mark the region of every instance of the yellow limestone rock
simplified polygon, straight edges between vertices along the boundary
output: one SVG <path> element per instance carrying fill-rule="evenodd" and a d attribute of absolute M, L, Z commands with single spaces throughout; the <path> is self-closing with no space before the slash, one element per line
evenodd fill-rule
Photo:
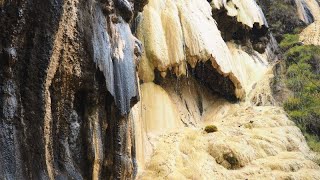
<path fill-rule="evenodd" d="M 197 128 L 182 128 L 173 132 L 160 136 L 156 147 L 150 161 L 146 164 L 146 168 L 138 179 L 224 179 L 282 179 L 290 178 L 297 179 L 320 179 L 320 167 L 311 160 L 312 155 L 299 129 L 286 116 L 284 112 L 281 108 L 272 106 L 256 107 L 229 104 L 229 110 L 223 118 L 216 119 L 212 119 L 210 123 L 218 126 L 218 131 L 213 133 L 204 133 L 203 129 Z"/>
<path fill-rule="evenodd" d="M 269 84 L 272 73 L 266 59 L 267 54 L 260 54 L 254 51 L 249 53 L 245 52 L 241 47 L 231 42 L 227 45 L 223 40 L 212 17 L 210 4 L 204 0 L 149 0 L 149 4 L 143 9 L 138 26 L 138 36 L 146 48 L 139 69 L 139 76 L 144 82 L 141 87 L 141 102 L 134 106 L 131 113 L 135 123 L 136 147 L 138 166 L 138 179 L 291 179 L 320 179 L 320 167 L 311 160 L 314 154 L 310 151 L 300 130 L 287 117 L 282 108 L 268 105 L 274 105 Z M 245 102 L 233 104 L 216 95 L 192 79 L 183 77 L 178 81 L 173 81 L 166 77 L 160 85 L 153 84 L 154 70 L 158 69 L 164 77 L 167 70 L 172 70 L 178 75 L 184 74 L 187 62 L 193 67 L 199 62 L 210 60 L 214 68 L 221 74 L 231 79 L 236 87 L 236 93 L 238 97 L 246 97 Z M 252 4 L 245 5 L 245 1 L 227 1 L 234 4 L 240 3 L 241 10 L 236 15 L 239 21 L 247 25 L 262 22 L 252 17 L 247 19 L 241 16 L 258 13 L 246 11 L 255 11 Z M 217 126 L 218 131 L 213 133 L 205 133 L 202 128 L 212 124 Z M 212 3 L 220 3 L 222 7 L 224 1 L 216 1 Z"/>
<path fill-rule="evenodd" d="M 315 21 L 302 31 L 300 35 L 300 39 L 304 44 L 309 45 L 320 45 L 320 5 L 314 0 L 306 0 L 306 4 L 309 6 Z"/>
<path fill-rule="evenodd" d="M 195 125 L 200 123 L 202 110 L 198 110 L 200 105 L 204 109 L 208 108 L 218 98 L 216 95 L 212 95 L 208 89 L 204 88 L 193 79 L 184 78 L 179 82 L 179 86 L 174 80 L 167 79 L 168 81 L 160 86 L 151 82 L 142 84 L 141 88 L 141 101 L 133 107 L 130 114 L 135 124 L 135 140 L 138 166 L 139 171 L 143 170 L 146 162 L 148 162 L 155 147 L 156 147 L 156 143 L 159 136 L 183 127 L 187 125 Z M 178 92 L 176 89 L 177 85 L 182 90 Z"/>
<path fill-rule="evenodd" d="M 148 4 L 144 7 L 144 12 L 140 15 L 138 27 L 137 35 L 144 45 L 145 51 L 139 69 L 139 77 L 145 82 L 149 82 L 154 80 L 154 69 L 157 68 L 161 73 L 173 68 L 178 76 L 186 74 L 186 63 L 190 63 L 191 67 L 195 67 L 198 61 L 205 61 L 210 60 L 214 68 L 222 75 L 229 78 L 235 84 L 235 93 L 238 98 L 243 98 L 245 94 L 242 82 L 247 78 L 242 76 L 241 71 L 246 71 L 239 68 L 239 62 L 232 58 L 232 54 L 223 40 L 214 20 L 212 17 L 211 6 L 207 1 L 203 0 L 150 0 Z M 255 19 L 255 14 L 251 14 L 252 18 Z M 243 7 L 245 10 L 247 7 Z"/>
<path fill-rule="evenodd" d="M 180 118 L 184 125 L 189 126 L 195 126 L 201 122 L 201 118 L 203 111 L 209 107 L 216 106 L 212 103 L 217 103 L 218 99 L 222 99 L 222 98 L 214 94 L 209 90 L 198 83 L 190 77 L 188 78 L 183 78 L 177 81 L 167 79 L 165 83 L 161 85 L 171 97 L 173 103 L 178 111 Z"/>
<path fill-rule="evenodd" d="M 141 85 L 141 101 L 142 111 L 141 116 L 142 114 L 143 119 L 150 120 L 145 122 L 145 129 L 149 132 L 154 132 L 161 131 L 164 129 L 168 129 L 178 127 L 180 120 L 179 115 L 178 115 L 170 97 L 167 93 L 162 87 L 151 82 L 147 83 Z"/>
<path fill-rule="evenodd" d="M 219 9 L 224 8 L 226 9 L 229 16 L 236 17 L 238 22 L 240 22 L 252 28 L 255 23 L 256 23 L 260 26 L 264 25 L 268 26 L 267 22 L 263 13 L 261 9 L 257 4 L 255 0 L 229 0 L 231 1 L 223 0 L 212 0 L 211 4 L 214 10 L 215 9 Z"/>
<path fill-rule="evenodd" d="M 170 67 L 175 66 L 179 66 L 185 58 L 183 46 L 183 36 L 180 22 L 179 17 L 179 13 L 177 7 L 174 3 L 174 1 L 161 1 L 152 0 L 144 9 L 143 14 L 141 18 L 141 22 L 138 27 L 137 35 L 144 45 L 145 51 L 144 57 L 141 62 L 143 65 L 139 67 L 139 74 L 140 78 L 146 82 L 153 81 L 154 77 L 153 72 L 154 68 L 156 68 L 160 71 L 166 71 Z M 185 74 L 185 69 L 181 69 L 179 74 Z"/>
<path fill-rule="evenodd" d="M 273 99 L 273 94 L 272 90 L 270 86 L 270 81 L 274 78 L 273 71 L 273 66 L 269 67 L 265 73 L 259 81 L 259 83 L 257 83 L 252 86 L 252 89 L 248 95 L 246 101 L 254 105 L 259 106 L 264 106 L 269 105 L 267 106 L 276 105 L 276 102 L 274 98 Z"/>
<path fill-rule="evenodd" d="M 268 70 L 268 63 L 265 56 L 262 55 L 255 51 L 253 51 L 252 55 L 250 55 L 240 48 L 242 47 L 233 43 L 228 43 L 228 47 L 231 51 L 232 57 L 234 63 L 237 68 L 237 75 L 238 73 L 240 78 L 241 77 L 240 81 L 247 94 L 252 90 L 252 86 L 262 78 L 267 70 Z"/>
<path fill-rule="evenodd" d="M 161 87 L 157 85 L 152 82 L 141 84 L 141 101 L 133 107 L 131 113 L 133 117 L 136 129 L 135 128 L 136 136 L 137 157 L 139 166 L 143 166 L 144 162 L 152 152 L 152 145 L 149 141 L 149 139 L 158 134 L 164 132 L 164 130 L 168 130 L 177 128 L 182 126 L 179 115 L 176 108 L 173 103 L 170 97 L 165 90 Z"/>
<path fill-rule="evenodd" d="M 313 23 L 312 22 L 312 17 L 313 16 L 313 18 L 316 19 L 320 12 L 319 11 L 319 7 L 318 0 L 294 0 L 294 2 L 297 8 L 297 12 L 300 19 L 307 24 Z M 311 16 L 311 17 L 310 15 L 311 12 Z"/>
<path fill-rule="evenodd" d="M 179 125 L 175 128 L 163 129 L 158 134 L 150 133 L 145 137 L 144 147 L 140 142 L 141 150 L 138 154 L 139 170 L 138 179 L 261 179 L 320 179 L 320 167 L 312 161 L 314 155 L 309 149 L 301 132 L 287 116 L 282 108 L 274 106 L 264 106 L 264 101 L 258 106 L 254 103 L 250 103 L 251 97 L 267 94 L 265 91 L 270 79 L 268 70 L 261 80 L 255 86 L 246 102 L 238 104 L 233 104 L 211 93 L 192 79 L 182 80 L 179 85 L 179 90 L 175 89 L 172 80 L 160 85 L 170 98 L 170 102 L 164 100 L 167 105 L 178 111 L 180 120 L 184 122 L 184 126 Z M 208 134 L 204 132 L 204 126 L 214 124 L 219 131 Z M 153 115 L 152 119 L 145 119 L 140 121 L 151 121 L 159 118 Z M 135 109 L 136 112 L 143 112 L 144 110 Z M 139 163 L 141 158 L 145 158 L 143 163 Z M 198 107 L 203 108 L 200 113 Z M 146 91 L 150 88 L 145 85 Z M 150 86 L 158 86 L 151 83 Z M 148 133 L 143 129 L 142 132 Z"/>

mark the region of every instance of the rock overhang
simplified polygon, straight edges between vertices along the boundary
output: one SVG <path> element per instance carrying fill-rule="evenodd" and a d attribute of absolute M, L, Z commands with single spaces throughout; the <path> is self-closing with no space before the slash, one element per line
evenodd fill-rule
<path fill-rule="evenodd" d="M 145 48 L 138 70 L 140 79 L 145 82 L 155 81 L 154 71 L 159 70 L 163 78 L 169 70 L 177 76 L 187 75 L 190 68 L 194 73 L 196 78 L 207 74 L 205 77 L 208 81 L 201 78 L 205 82 L 212 82 L 207 85 L 216 91 L 220 87 L 215 87 L 223 82 L 224 86 L 232 88 L 232 91 L 222 88 L 219 91 L 231 92 L 226 94 L 233 99 L 244 99 L 250 83 L 247 83 L 248 75 L 246 66 L 250 63 L 235 59 L 236 54 L 231 52 L 221 34 L 216 20 L 214 20 L 212 12 L 216 9 L 224 8 L 228 10 L 227 15 L 231 17 L 236 17 L 237 21 L 245 26 L 249 33 L 260 33 L 262 37 L 267 34 L 267 29 L 268 25 L 260 8 L 254 0 L 251 1 L 247 4 L 241 1 L 232 1 L 233 5 L 223 1 L 211 1 L 211 3 L 204 1 L 189 0 L 185 1 L 180 0 L 176 1 L 164 0 L 157 1 L 151 0 L 144 8 L 143 12 L 138 16 L 137 36 L 142 42 Z M 201 72 L 200 64 L 204 64 L 213 74 Z M 214 79 L 221 77 L 221 82 L 211 80 L 209 75 L 214 75 Z M 248 56 L 258 53 L 253 50 L 252 54 L 248 53 Z M 256 63 L 253 57 L 248 60 Z M 237 48 L 244 51 L 241 46 Z M 211 64 L 210 69 L 207 64 Z M 224 84 L 229 82 L 229 85 Z M 242 17 L 249 16 L 246 18 Z"/>

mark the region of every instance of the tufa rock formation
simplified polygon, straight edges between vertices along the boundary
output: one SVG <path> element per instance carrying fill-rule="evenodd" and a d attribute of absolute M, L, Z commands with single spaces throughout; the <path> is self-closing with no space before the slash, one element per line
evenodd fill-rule
<path fill-rule="evenodd" d="M 274 100 L 270 84 L 273 64 L 278 60 L 276 40 L 269 31 L 269 26 L 260 7 L 255 0 L 106 0 L 46 0 L 0 0 L 0 179 L 180 179 L 269 179 L 320 179 L 320 167 L 313 161 L 314 153 L 310 151 L 301 132 Z M 316 13 L 319 6 L 312 0 L 291 1 L 298 9 L 298 17 L 307 24 L 318 22 Z M 212 133 L 204 133 L 205 126 L 214 124 L 219 131 Z"/>

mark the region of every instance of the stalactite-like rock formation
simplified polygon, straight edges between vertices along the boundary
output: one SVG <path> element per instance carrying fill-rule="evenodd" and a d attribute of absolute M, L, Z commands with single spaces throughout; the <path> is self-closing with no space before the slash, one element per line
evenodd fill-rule
<path fill-rule="evenodd" d="M 137 36 L 142 42 L 146 48 L 139 65 L 139 76 L 142 81 L 141 88 L 141 101 L 133 107 L 131 114 L 135 120 L 138 169 L 138 179 L 215 179 L 278 179 L 297 178 L 316 179 L 320 178 L 319 166 L 311 159 L 315 156 L 308 147 L 300 130 L 290 121 L 281 107 L 276 106 L 270 86 L 270 79 L 273 78 L 272 65 L 277 59 L 278 44 L 268 30 L 268 25 L 260 8 L 255 1 L 222 1 L 217 0 L 209 1 L 186 0 L 182 1 L 158 0 L 150 0 L 137 20 L 138 26 Z M 203 128 L 213 124 L 216 128 L 216 132 L 206 133 Z M 244 101 L 235 103 L 230 100 L 242 99 Z"/>
<path fill-rule="evenodd" d="M 81 1 L 77 0 L 51 1 L 33 0 L 35 1 L 0 1 L 0 8 L 0 179 L 129 179 L 133 179 L 136 170 L 133 123 L 128 114 L 132 105 L 136 103 L 139 97 L 137 84 L 135 62 L 141 51 L 140 43 L 132 34 L 129 26 L 132 21 L 136 9 L 142 10 L 145 1 L 110 0 L 100 1 Z"/>
<path fill-rule="evenodd" d="M 239 61 L 233 58 L 230 51 L 222 37 L 215 21 L 212 17 L 212 13 L 223 7 L 228 10 L 225 15 L 232 17 L 237 16 L 236 22 L 231 22 L 231 27 L 242 26 L 238 22 L 247 27 L 241 27 L 244 33 L 248 34 L 251 27 L 255 29 L 261 37 L 266 34 L 267 23 L 261 10 L 253 0 L 248 3 L 243 1 L 232 4 L 221 1 L 213 1 L 211 7 L 208 2 L 191 0 L 185 1 L 175 1 L 163 0 L 159 1 L 151 0 L 145 7 L 143 13 L 139 16 L 137 36 L 146 48 L 139 67 L 139 76 L 145 82 L 153 81 L 155 77 L 154 70 L 157 69 L 164 78 L 171 68 L 177 76 L 186 75 L 188 65 L 195 69 L 196 76 L 200 78 L 216 91 L 232 99 L 238 98 L 243 99 L 247 90 L 245 86 L 250 86 L 250 83 L 245 82 L 248 78 L 246 72 L 241 67 L 245 61 Z M 197 69 L 201 68 L 202 64 L 206 64 L 207 73 L 199 74 Z M 218 86 L 214 86 L 209 80 L 220 81 Z M 247 63 L 254 63 L 254 61 L 249 59 Z M 223 17 L 220 17 L 222 21 L 226 20 Z M 201 76 L 208 78 L 206 79 L 202 78 Z"/>
<path fill-rule="evenodd" d="M 228 1 L 224 0 L 212 0 L 211 3 L 212 7 L 216 10 L 225 9 L 227 12 L 228 16 L 235 17 L 236 17 L 237 21 L 244 24 L 245 25 L 250 27 L 253 28 L 253 26 L 256 22 L 259 26 L 265 25 L 263 26 L 268 26 L 267 22 L 262 11 L 255 1 L 237 0 Z"/>
<path fill-rule="evenodd" d="M 319 166 L 310 160 L 314 154 L 309 149 L 300 131 L 288 118 L 272 97 L 270 83 L 272 63 L 277 59 L 277 44 L 269 30 L 265 17 L 255 0 L 56 0 L 0 0 L 0 179 L 136 179 L 161 178 L 165 179 L 226 178 L 238 179 L 253 178 L 301 178 L 320 179 Z M 292 0 L 298 7 L 301 20 L 309 24 L 317 11 L 312 0 Z M 207 135 L 203 130 L 203 126 L 215 124 L 218 131 Z"/>

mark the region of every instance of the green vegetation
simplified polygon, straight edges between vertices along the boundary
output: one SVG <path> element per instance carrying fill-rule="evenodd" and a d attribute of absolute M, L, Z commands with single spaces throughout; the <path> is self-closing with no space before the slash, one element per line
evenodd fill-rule
<path fill-rule="evenodd" d="M 284 104 L 284 108 L 292 120 L 296 122 L 297 126 L 302 130 L 311 149 L 317 152 L 320 152 L 320 96 L 319 92 L 320 82 L 320 47 L 308 45 L 303 45 L 299 40 L 299 34 L 304 28 L 307 25 L 298 18 L 295 5 L 291 1 L 275 0 L 271 1 L 257 0 L 257 2 L 265 13 L 271 31 L 276 39 L 279 43 L 285 59 L 286 73 L 285 84 L 293 93 L 292 97 L 288 98 Z M 275 82 L 282 86 L 283 80 L 280 74 L 275 78 Z M 320 153 L 317 161 L 320 165 Z M 282 68 L 284 64 L 280 64 L 279 68 Z"/>
<path fill-rule="evenodd" d="M 319 137 L 315 136 L 316 135 L 311 135 L 307 133 L 305 133 L 305 137 L 310 148 L 312 150 L 316 152 L 318 152 L 318 154 L 314 159 L 315 162 L 319 165 L 320 165 L 320 142 L 319 144 L 320 140 Z"/>
<path fill-rule="evenodd" d="M 208 133 L 217 132 L 218 130 L 216 126 L 214 125 L 209 125 L 205 127 L 204 131 Z"/>
<path fill-rule="evenodd" d="M 284 108 L 292 120 L 296 122 L 304 134 L 311 149 L 317 152 L 320 152 L 320 47 L 311 45 L 303 45 L 299 42 L 298 35 L 286 34 L 280 44 L 280 46 L 284 52 L 284 57 L 286 61 L 287 70 L 286 73 L 286 86 L 293 92 L 293 96 L 287 99 L 287 100 L 284 104 Z"/>
<path fill-rule="evenodd" d="M 319 144 L 320 139 L 316 136 L 314 135 L 306 134 L 305 136 L 307 140 L 309 146 L 313 151 L 320 152 L 320 142 Z"/>
<path fill-rule="evenodd" d="M 282 47 L 282 48 L 287 50 L 288 49 L 292 47 L 298 43 L 299 41 L 299 35 L 297 34 L 286 34 L 285 33 L 284 38 L 280 43 L 280 47 Z"/>
<path fill-rule="evenodd" d="M 301 21 L 297 15 L 297 10 L 295 6 L 291 1 L 277 0 L 268 1 L 264 0 L 257 0 L 257 2 L 262 8 L 270 27 L 270 29 L 273 34 L 279 43 L 284 38 L 283 35 L 287 33 L 293 34 L 294 33 L 299 33 L 304 25 L 305 27 L 305 23 Z"/>

